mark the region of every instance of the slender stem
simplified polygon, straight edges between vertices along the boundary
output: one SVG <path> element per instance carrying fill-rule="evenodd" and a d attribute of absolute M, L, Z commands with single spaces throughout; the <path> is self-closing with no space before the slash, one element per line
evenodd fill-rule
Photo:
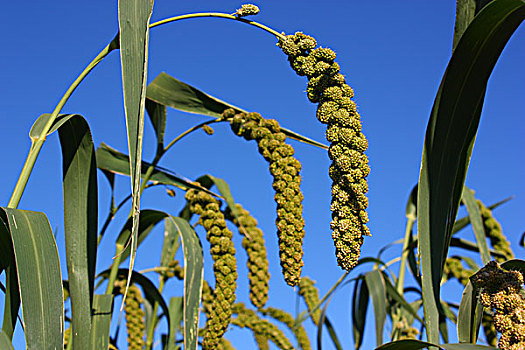
<path fill-rule="evenodd" d="M 116 248 L 116 254 L 113 263 L 111 267 L 110 274 L 108 278 L 108 285 L 105 293 L 109 295 L 113 293 L 114 286 L 115 280 L 116 282 L 117 275 L 121 260 L 122 254 L 121 255 L 122 251 L 126 248 L 122 245 L 117 243 Z"/>
<path fill-rule="evenodd" d="M 186 19 L 197 18 L 210 17 L 223 18 L 237 21 L 245 23 L 257 27 L 266 31 L 273 35 L 282 40 L 286 40 L 286 36 L 260 23 L 235 16 L 230 14 L 222 13 L 193 13 L 169 18 L 150 24 L 150 28 L 152 28 L 168 23 Z"/>
<path fill-rule="evenodd" d="M 147 332 L 146 345 L 146 350 L 148 350 L 152 349 L 153 343 L 153 338 L 155 329 L 155 325 L 157 322 L 157 314 L 159 306 L 159 305 L 158 301 L 155 301 L 152 313 L 152 319 L 149 325 Z M 161 293 L 162 293 L 166 280 L 163 276 L 161 276 L 158 289 L 160 294 Z M 170 315 L 166 315 L 167 318 Z"/>
<path fill-rule="evenodd" d="M 164 149 L 164 153 L 166 153 L 175 143 L 179 141 L 184 137 L 191 133 L 192 132 L 201 128 L 206 125 L 217 123 L 225 121 L 224 119 L 218 118 L 219 119 L 209 120 L 201 123 L 190 128 L 182 133 L 171 141 Z"/>
<path fill-rule="evenodd" d="M 55 108 L 38 138 L 32 140 L 32 145 L 12 195 L 8 204 L 8 208 L 17 208 L 22 195 L 37 158 L 48 133 L 57 117 L 60 112 L 72 94 L 85 77 L 97 66 L 99 62 L 115 48 L 114 42 L 112 41 L 98 54 L 70 86 Z"/>
<path fill-rule="evenodd" d="M 399 294 L 403 296 L 404 282 L 406 268 L 406 264 L 409 252 L 409 248 L 412 232 L 413 226 L 416 219 L 415 215 L 407 215 L 407 221 L 404 240 L 402 253 L 401 257 L 400 268 L 398 276 L 398 283 L 396 284 L 396 288 Z"/>

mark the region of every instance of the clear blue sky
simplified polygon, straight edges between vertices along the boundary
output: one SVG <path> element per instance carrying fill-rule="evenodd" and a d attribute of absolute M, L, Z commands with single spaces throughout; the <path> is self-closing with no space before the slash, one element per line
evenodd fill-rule
<path fill-rule="evenodd" d="M 418 178 L 424 133 L 435 94 L 451 53 L 455 1 L 302 1 L 257 1 L 261 11 L 256 20 L 285 33 L 301 31 L 314 36 L 322 46 L 335 49 L 343 73 L 354 90 L 369 145 L 368 155 L 372 171 L 369 177 L 370 227 L 373 236 L 365 239 L 362 256 L 375 256 L 381 246 L 403 236 L 405 200 Z M 117 32 L 117 1 L 38 1 L 22 2 L 4 1 L 0 15 L 1 46 L 0 65 L 0 121 L 1 205 L 6 206 L 30 145 L 28 134 L 31 125 L 40 114 L 50 112 L 72 81 Z M 153 29 L 150 35 L 149 82 L 164 71 L 221 99 L 279 121 L 282 125 L 324 143 L 324 127 L 315 119 L 315 106 L 305 98 L 306 79 L 295 75 L 272 36 L 253 27 L 220 19 L 199 19 L 180 22 Z M 522 25 L 505 49 L 489 83 L 482 119 L 466 184 L 476 190 L 476 196 L 488 204 L 513 195 L 513 200 L 495 212 L 518 257 L 523 257 L 523 249 L 517 242 L 525 228 L 524 151 L 525 147 L 524 97 L 525 93 L 525 32 Z M 185 139 L 166 156 L 161 165 L 189 178 L 208 173 L 224 179 L 230 184 L 234 198 L 257 217 L 266 236 L 271 275 L 269 304 L 295 312 L 295 293 L 284 284 L 279 265 L 274 223 L 275 207 L 267 164 L 257 152 L 256 145 L 234 136 L 226 125 L 218 125 L 212 138 L 200 132 Z M 329 226 L 330 180 L 328 176 L 329 161 L 325 151 L 292 141 L 297 157 L 303 164 L 304 213 L 306 224 L 303 273 L 317 281 L 323 295 L 343 272 L 337 267 Z M 70 99 L 62 112 L 82 114 L 88 119 L 97 147 L 102 141 L 127 154 L 127 147 L 118 52 L 115 51 L 95 69 Z M 52 135 L 44 146 L 19 207 L 46 213 L 56 233 L 60 252 L 64 253 L 62 208 L 61 159 L 57 136 Z M 234 12 L 243 3 L 238 1 L 178 1 L 156 0 L 153 20 L 186 13 L 208 11 Z M 352 288 L 347 286 L 332 299 L 328 313 L 345 348 L 353 348 L 349 304 Z M 159 189 L 145 193 L 141 208 L 155 208 L 177 213 L 183 204 L 181 191 L 174 200 Z M 138 252 L 137 270 L 158 264 L 162 235 L 158 229 L 143 245 L 151 247 Z M 206 119 L 198 116 L 169 110 L 166 140 L 170 140 L 188 127 Z M 114 242 L 122 223 L 122 214 L 103 240 L 98 261 L 98 271 L 108 267 L 114 252 Z M 239 254 L 239 300 L 247 302 L 247 286 L 244 254 L 238 236 L 235 241 Z M 251 337 L 246 331 L 235 329 L 226 336 L 239 348 L 251 348 Z M 106 217 L 108 193 L 107 181 L 99 176 L 100 222 Z M 144 158 L 151 161 L 155 144 L 151 126 L 146 120 Z M 369 349 L 375 345 L 371 304 L 364 348 Z M 129 192 L 128 178 L 118 178 L 118 198 Z M 181 295 L 181 285 L 171 281 L 169 296 Z M 445 294 L 458 302 L 461 291 L 450 287 Z M 207 254 L 205 277 L 212 282 L 211 263 Z M 384 256 L 387 260 L 399 254 L 401 247 L 397 246 Z M 23 337 L 18 330 L 15 346 L 23 348 Z M 307 320 L 309 334 L 314 340 L 315 330 Z M 462 234 L 472 240 L 472 233 L 467 230 Z M 200 231 L 205 250 L 208 244 Z M 325 346 L 332 348 L 325 334 Z"/>

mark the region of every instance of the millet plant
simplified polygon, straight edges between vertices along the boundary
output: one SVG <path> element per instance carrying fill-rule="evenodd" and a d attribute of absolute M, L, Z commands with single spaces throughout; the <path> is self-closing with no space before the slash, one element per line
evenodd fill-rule
<path fill-rule="evenodd" d="M 377 256 L 361 256 L 362 245 L 373 238 L 373 216 L 369 220 L 368 177 L 375 171 L 366 153 L 375 146 L 365 136 L 368 117 L 360 114 L 359 92 L 349 87 L 353 67 L 343 67 L 329 41 L 298 30 L 287 34 L 254 20 L 260 7 L 245 3 L 234 11 L 190 13 L 152 22 L 153 0 L 118 0 L 118 32 L 73 82 L 51 112 L 39 116 L 30 129 L 31 147 L 6 207 L 0 207 L 0 286 L 4 296 L 0 349 L 14 349 L 15 329 L 23 329 L 27 349 L 224 349 L 247 349 L 246 343 L 237 344 L 233 329 L 244 329 L 254 337 L 249 346 L 260 349 L 321 349 L 323 330 L 327 331 L 334 349 L 362 348 L 370 299 L 373 306 L 377 349 L 525 349 L 525 262 L 518 259 L 492 211 L 507 201 L 485 204 L 464 184 L 480 120 L 487 83 L 502 50 L 525 17 L 525 3 L 521 0 L 457 0 L 453 53 L 439 86 L 426 130 L 418 184 L 412 189 L 407 202 L 405 236 L 381 249 Z M 210 18 L 245 24 L 275 38 L 273 47 L 304 83 L 304 98 L 315 105 L 314 117 L 323 125 L 327 144 L 296 133 L 279 122 L 280 116 L 245 110 L 219 99 L 164 72 L 148 81 L 150 31 L 171 23 Z M 184 164 L 170 164 L 167 155 L 193 136 L 209 135 L 208 143 L 193 149 L 197 163 L 199 149 L 210 149 L 217 131 L 228 133 L 265 166 L 275 208 L 271 218 L 259 217 L 257 209 L 237 202 L 233 194 L 261 185 L 229 183 L 212 173 L 186 178 Z M 331 221 L 327 221 L 323 245 L 333 241 L 334 259 L 342 270 L 340 278 L 322 295 L 314 277 L 305 276 L 303 267 L 320 262 L 304 260 L 303 243 L 310 234 L 323 234 L 309 230 L 301 178 L 305 161 L 298 155 L 300 147 L 314 147 L 325 154 L 331 165 L 319 170 L 331 179 Z M 95 148 L 88 118 L 78 114 L 67 114 L 66 103 L 94 68 L 103 64 L 109 55 L 119 55 L 128 150 L 117 150 L 104 143 Z M 57 132 L 62 158 L 64 233 L 53 229 L 44 212 L 18 208 L 46 138 Z M 337 334 L 344 327 L 331 322 L 327 311 L 331 299 L 353 285 L 349 298 L 353 344 L 342 343 Z M 207 117 L 171 138 L 172 129 L 167 127 L 168 108 Z M 298 298 L 294 309 L 273 304 L 271 284 L 280 283 Z M 441 294 L 441 286 L 458 283 L 463 292 L 461 300 L 452 300 Z M 157 265 L 139 271 L 137 254 L 158 255 Z M 146 196 L 161 188 L 169 205 L 161 209 Z M 143 144 L 145 118 L 149 119 L 156 142 Z M 109 184 L 109 207 L 99 192 L 98 175 Z M 399 243 L 403 248 L 393 260 L 385 261 L 385 251 Z M 131 191 L 123 194 L 117 185 L 120 176 L 130 178 Z M 159 229 L 163 232 L 160 252 L 154 251 L 151 241 Z M 250 172 L 242 161 L 226 165 L 232 172 Z M 102 249 L 113 249 L 111 262 L 100 267 Z M 457 330 L 457 343 L 448 342 L 451 325 Z M 282 271 L 271 279 L 270 272 L 278 260 Z M 470 226 L 475 239 L 458 238 Z M 154 150 L 152 158 L 143 161 L 143 148 Z M 250 71 L 240 69 L 229 74 L 250 77 Z M 237 54 L 234 45 L 223 54 Z M 125 324 L 127 338 L 118 336 Z M 66 255 L 58 252 L 63 241 Z M 60 271 L 63 260 L 68 271 Z M 276 240 L 278 248 L 268 247 Z"/>

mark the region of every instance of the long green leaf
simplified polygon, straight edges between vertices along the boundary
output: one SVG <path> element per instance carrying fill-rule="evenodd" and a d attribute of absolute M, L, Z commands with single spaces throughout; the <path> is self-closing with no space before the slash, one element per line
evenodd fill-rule
<path fill-rule="evenodd" d="M 178 250 L 180 246 L 180 236 L 178 230 L 170 218 L 164 218 L 164 237 L 163 244 L 161 252 L 160 267 L 168 267 L 169 263 L 174 259 L 175 255 Z"/>
<path fill-rule="evenodd" d="M 520 0 L 494 0 L 477 15 L 462 36 L 452 56 L 443 78 L 434 103 L 427 129 L 423 152 L 418 195 L 418 216 L 419 250 L 423 279 L 423 291 L 425 320 L 427 325 L 428 339 L 432 342 L 438 342 L 438 312 L 440 284 L 443 262 L 446 258 L 453 226 L 457 211 L 478 126 L 488 79 L 501 52 L 513 33 L 525 17 L 525 3 Z"/>
<path fill-rule="evenodd" d="M 94 295 L 93 300 L 93 311 L 91 332 L 90 337 L 91 339 L 90 350 L 108 349 L 109 343 L 109 337 L 111 318 L 112 309 L 113 295 Z"/>
<path fill-rule="evenodd" d="M 482 260 L 484 265 L 491 261 L 491 258 L 488 245 L 482 218 L 479 207 L 475 200 L 473 191 L 465 186 L 463 190 L 462 197 L 462 202 L 464 203 L 469 215 L 470 220 L 475 236 Z"/>
<path fill-rule="evenodd" d="M 177 349 L 175 340 L 175 336 L 177 332 L 177 328 L 178 328 L 182 320 L 183 316 L 183 301 L 184 301 L 182 297 L 171 297 L 169 305 L 169 312 L 170 312 L 169 316 L 171 320 L 171 339 L 168 338 L 166 350 L 173 350 Z"/>
<path fill-rule="evenodd" d="M 184 313 L 183 317 L 184 333 L 184 349 L 192 350 L 196 350 L 198 346 L 199 307 L 202 293 L 203 277 L 203 254 L 200 240 L 191 226 L 186 220 L 178 217 L 171 217 L 175 226 L 178 228 L 182 242 L 184 258 Z"/>
<path fill-rule="evenodd" d="M 17 320 L 18 313 L 20 306 L 20 297 L 17 272 L 16 263 L 11 237 L 8 227 L 8 223 L 4 221 L 4 219 L 0 214 L 0 261 L 5 272 L 6 286 L 4 301 L 4 307 L 2 331 L 10 339 L 12 339 Z"/>
<path fill-rule="evenodd" d="M 61 349 L 63 345 L 64 316 L 62 282 L 58 252 L 53 234 L 47 218 L 43 213 L 6 208 L 2 208 L 1 212 L 4 222 L 8 223 L 16 260 L 21 303 L 25 325 L 26 349 Z"/>
<path fill-rule="evenodd" d="M 464 289 L 457 317 L 457 326 L 458 340 L 463 343 L 475 343 L 479 332 L 483 310 L 482 305 L 477 301 L 476 292 L 469 281 L 465 289 Z"/>
<path fill-rule="evenodd" d="M 90 343 L 91 316 L 96 262 L 98 218 L 98 201 L 97 178 L 94 146 L 88 124 L 82 116 L 69 119 L 58 129 L 62 153 L 63 161 L 64 214 L 66 254 L 72 317 L 71 328 L 72 340 L 76 348 L 87 349 Z"/>
<path fill-rule="evenodd" d="M 384 281 L 381 272 L 377 269 L 376 269 L 365 274 L 365 280 L 372 300 L 374 311 L 375 317 L 376 339 L 377 346 L 380 346 L 383 342 L 383 330 L 386 318 L 386 289 Z"/>
<path fill-rule="evenodd" d="M 164 149 L 164 139 L 166 123 L 166 119 L 167 115 L 166 106 L 160 104 L 150 99 L 146 99 L 145 103 L 145 107 L 156 134 L 157 142 L 157 154 L 160 154 Z"/>
<path fill-rule="evenodd" d="M 129 170 L 128 166 L 129 160 L 128 156 L 102 143 L 97 149 L 96 154 L 98 168 L 122 175 L 129 176 Z M 163 184 L 175 186 L 185 190 L 192 188 L 199 190 L 206 191 L 214 196 L 218 196 L 212 192 L 211 192 L 206 189 L 191 182 L 190 181 L 174 175 L 159 167 L 155 167 L 150 178 L 151 181 L 155 181 Z M 142 175 L 144 175 L 151 164 L 147 162 L 142 162 Z"/>
<path fill-rule="evenodd" d="M 352 328 L 354 340 L 355 348 L 357 350 L 361 347 L 364 337 L 364 330 L 366 322 L 366 317 L 369 301 L 369 291 L 366 283 L 362 275 L 355 282 L 354 290 L 352 298 Z"/>
<path fill-rule="evenodd" d="M 387 276 L 383 275 L 383 280 L 385 284 L 386 288 L 386 292 L 390 297 L 392 299 L 396 302 L 400 304 L 400 306 L 419 321 L 422 323 L 425 323 L 417 313 L 417 310 L 414 310 L 412 307 L 405 299 L 396 289 Z"/>
<path fill-rule="evenodd" d="M 132 213 L 133 223 L 131 239 L 131 256 L 128 270 L 133 270 L 137 241 L 140 207 L 140 184 L 145 103 L 146 95 L 149 31 L 149 23 L 153 8 L 153 0 L 119 0 L 118 4 L 120 55 L 121 59 L 124 103 L 130 160 L 129 165 L 131 181 L 131 191 L 133 196 Z M 128 276 L 127 286 L 129 285 L 131 276 Z"/>
<path fill-rule="evenodd" d="M 456 247 L 475 252 L 479 252 L 479 246 L 475 243 L 471 241 L 464 239 L 453 237 L 452 236 L 450 246 L 452 247 Z M 502 253 L 495 250 L 490 249 L 489 252 L 491 256 L 504 258 L 507 256 L 506 255 Z"/>
<path fill-rule="evenodd" d="M 469 216 L 465 216 L 456 220 L 453 227 L 452 231 L 452 235 L 456 234 L 458 232 L 467 226 L 470 222 Z M 486 207 L 491 210 L 492 210 L 509 201 L 515 197 L 512 196 L 508 197 L 489 206 Z"/>
<path fill-rule="evenodd" d="M 233 108 L 238 113 L 246 111 L 203 92 L 190 85 L 180 81 L 164 72 L 162 72 L 148 85 L 147 92 L 147 98 L 152 100 L 160 104 L 179 110 L 191 113 L 209 116 L 215 118 L 219 118 L 225 109 Z M 281 126 L 281 131 L 288 137 L 304 143 L 325 149 L 329 148 L 326 145 L 306 137 Z"/>

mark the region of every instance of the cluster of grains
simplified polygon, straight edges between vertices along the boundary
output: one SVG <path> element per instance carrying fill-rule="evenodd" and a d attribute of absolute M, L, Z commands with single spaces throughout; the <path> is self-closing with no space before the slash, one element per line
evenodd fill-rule
<path fill-rule="evenodd" d="M 303 277 L 299 285 L 299 293 L 303 298 L 307 306 L 308 311 L 312 320 L 317 327 L 319 323 L 321 310 L 318 307 L 314 312 L 313 310 L 318 306 L 320 301 L 319 296 L 319 292 L 317 288 L 314 281 L 307 277 Z"/>
<path fill-rule="evenodd" d="M 346 84 L 344 76 L 339 73 L 341 67 L 335 62 L 336 54 L 331 49 L 318 47 L 315 39 L 299 32 L 294 35 L 288 35 L 285 40 L 281 40 L 278 45 L 288 57 L 291 66 L 297 74 L 308 78 L 307 97 L 313 103 L 318 103 L 317 117 L 320 122 L 327 125 L 326 138 L 330 143 L 329 156 L 332 161 L 329 171 L 330 176 L 333 182 L 332 189 L 332 219 L 331 226 L 338 263 L 344 270 L 350 270 L 356 265 L 359 255 L 364 236 L 369 236 L 370 232 L 366 224 L 368 220 L 366 209 L 368 205 L 368 199 L 366 195 L 368 188 L 366 178 L 370 171 L 367 158 L 364 152 L 368 146 L 367 140 L 361 131 L 362 126 L 355 102 L 351 100 L 354 91 Z"/>
<path fill-rule="evenodd" d="M 168 265 L 165 273 L 165 277 L 166 279 L 170 278 L 175 277 L 180 280 L 184 280 L 184 271 L 178 260 L 172 260 Z"/>
<path fill-rule="evenodd" d="M 207 239 L 210 244 L 210 250 L 214 263 L 213 267 L 215 278 L 215 289 L 213 295 L 213 302 L 208 319 L 205 326 L 206 330 L 203 339 L 203 349 L 216 349 L 222 336 L 226 331 L 231 319 L 231 307 L 235 300 L 235 295 L 237 275 L 235 253 L 235 249 L 232 240 L 232 233 L 226 226 L 224 216 L 220 209 L 220 202 L 209 194 L 205 192 L 192 189 L 188 190 L 185 197 L 189 205 L 189 210 L 193 213 L 199 215 L 199 222 L 205 229 L 207 233 Z"/>
<path fill-rule="evenodd" d="M 463 286 L 466 286 L 469 281 L 470 276 L 471 276 L 476 272 L 472 269 L 468 269 L 463 266 L 459 257 L 453 256 L 446 259 L 443 272 L 443 277 L 445 280 L 449 280 L 453 278 L 457 279 Z M 493 346 L 497 346 L 497 336 L 496 331 L 494 327 L 494 322 L 492 316 L 485 312 L 484 311 L 482 318 L 482 324 L 485 335 L 486 340 L 489 345 Z"/>
<path fill-rule="evenodd" d="M 235 349 L 231 343 L 226 339 L 224 338 L 225 337 L 221 338 L 218 348 L 220 350 L 235 350 Z"/>
<path fill-rule="evenodd" d="M 472 282 L 479 294 L 479 299 L 482 305 L 494 311 L 494 322 L 496 330 L 501 334 L 498 344 L 499 349 L 510 350 L 525 349 L 525 300 L 523 286 L 523 277 L 521 273 L 517 271 L 507 271 L 502 269 L 497 262 L 492 261 L 470 278 Z"/>
<path fill-rule="evenodd" d="M 400 331 L 399 332 L 399 336 L 397 340 L 410 339 L 416 339 L 419 334 L 419 330 L 414 327 L 411 326 L 406 320 L 407 319 L 403 319 L 397 326 L 397 327 Z"/>
<path fill-rule="evenodd" d="M 267 340 L 264 344 L 265 338 L 270 340 L 280 349 L 286 350 L 294 348 L 288 339 L 281 330 L 271 323 L 266 320 L 260 318 L 254 311 L 249 309 L 242 303 L 236 303 L 233 307 L 233 313 L 237 315 L 237 317 L 232 319 L 232 323 L 242 328 L 249 328 L 254 333 L 257 343 L 262 342 L 259 348 L 267 348 Z"/>
<path fill-rule="evenodd" d="M 293 157 L 294 151 L 293 147 L 285 143 L 286 136 L 281 131 L 278 121 L 263 118 L 258 113 L 242 113 L 236 114 L 232 108 L 223 112 L 223 118 L 230 120 L 232 129 L 235 134 L 243 137 L 247 140 L 256 140 L 260 154 L 269 162 L 270 171 L 273 177 L 273 187 L 275 191 L 275 200 L 277 204 L 277 217 L 276 222 L 280 253 L 280 260 L 285 280 L 291 287 L 299 284 L 301 269 L 303 265 L 302 256 L 302 243 L 304 236 L 304 220 L 302 216 L 302 204 L 303 196 L 300 190 L 301 179 L 300 175 L 301 165 L 299 161 Z"/>
<path fill-rule="evenodd" d="M 311 348 L 310 342 L 307 334 L 304 328 L 300 323 L 296 325 L 295 320 L 291 315 L 283 310 L 275 308 L 270 307 L 263 310 L 262 309 L 262 313 L 275 319 L 280 322 L 285 324 L 294 334 L 297 340 L 300 349 L 305 350 L 310 350 Z"/>
<path fill-rule="evenodd" d="M 143 349 L 145 344 L 144 340 L 145 322 L 145 315 L 141 306 L 143 303 L 143 298 L 140 289 L 135 284 L 131 284 L 128 289 L 124 306 L 126 322 L 128 349 L 135 350 Z M 115 293 L 120 294 L 124 294 L 124 290 L 126 285 L 126 280 L 120 280 L 115 282 Z"/>
<path fill-rule="evenodd" d="M 236 204 L 238 216 L 236 218 L 228 207 L 225 214 L 226 218 L 230 220 L 239 228 L 239 232 L 244 236 L 242 243 L 243 248 L 246 250 L 248 257 L 247 265 L 249 273 L 250 301 L 256 308 L 263 308 L 268 299 L 269 280 L 270 276 L 268 269 L 268 263 L 264 237 L 262 232 L 257 226 L 257 220 L 251 216 L 249 212 L 240 205 Z"/>
<path fill-rule="evenodd" d="M 257 15 L 260 11 L 258 7 L 256 5 L 250 4 L 243 4 L 240 9 L 237 9 L 235 13 L 236 16 L 239 17 L 244 17 L 253 15 Z"/>
<path fill-rule="evenodd" d="M 492 214 L 491 210 L 484 205 L 481 201 L 477 201 L 480 211 L 486 236 L 488 237 L 493 248 L 499 252 L 505 255 L 505 258 L 501 257 L 494 258 L 500 263 L 514 258 L 514 255 L 511 249 L 510 244 L 503 233 L 500 225 L 495 219 Z"/>

